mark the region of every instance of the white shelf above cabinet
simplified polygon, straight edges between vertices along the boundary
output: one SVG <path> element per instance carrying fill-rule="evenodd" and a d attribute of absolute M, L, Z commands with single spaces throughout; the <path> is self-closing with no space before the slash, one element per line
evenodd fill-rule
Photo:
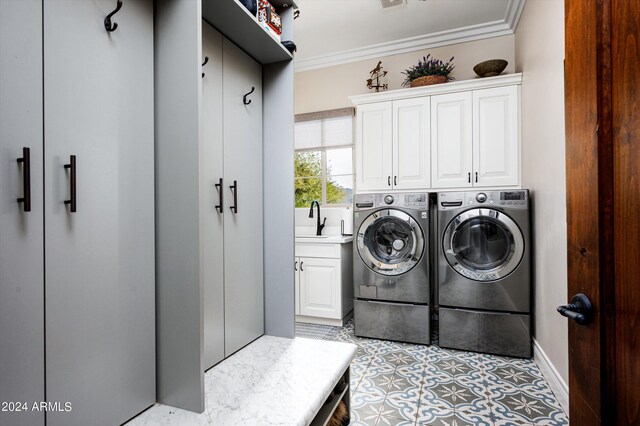
<path fill-rule="evenodd" d="M 227 37 L 257 61 L 264 65 L 293 59 L 293 55 L 273 36 L 263 28 L 255 16 L 250 13 L 238 0 L 202 0 L 202 14 L 204 19 Z M 294 2 L 271 2 L 276 7 L 286 4 L 290 7 L 296 7 Z"/>

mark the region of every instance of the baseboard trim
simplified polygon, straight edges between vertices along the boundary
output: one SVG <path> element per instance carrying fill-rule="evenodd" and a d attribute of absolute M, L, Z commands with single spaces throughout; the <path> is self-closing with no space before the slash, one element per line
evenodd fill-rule
<path fill-rule="evenodd" d="M 534 360 L 547 381 L 551 389 L 565 413 L 569 416 L 569 390 L 567 384 L 560 375 L 555 367 L 551 362 L 539 343 L 533 338 Z"/>

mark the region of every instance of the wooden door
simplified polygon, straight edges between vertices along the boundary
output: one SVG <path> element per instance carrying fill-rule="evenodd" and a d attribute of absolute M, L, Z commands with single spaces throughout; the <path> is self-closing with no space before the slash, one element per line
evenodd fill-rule
<path fill-rule="evenodd" d="M 405 100 L 393 101 L 393 135 L 392 139 L 393 145 L 393 179 L 392 184 L 394 189 L 405 190 L 429 188 L 430 184 L 430 151 L 429 147 L 430 135 L 430 97 L 421 97 Z"/>
<path fill-rule="evenodd" d="M 519 107 L 519 86 L 507 86 L 473 91 L 473 169 L 472 182 L 475 187 L 513 186 L 519 184 Z"/>
<path fill-rule="evenodd" d="M 569 321 L 569 362 L 570 416 L 572 424 L 587 425 L 612 424 L 625 425 L 640 424 L 640 365 L 637 355 L 640 351 L 640 289 L 638 282 L 637 266 L 640 262 L 639 238 L 640 234 L 640 175 L 640 61 L 637 38 L 640 27 L 640 5 L 636 1 L 610 0 L 587 2 L 580 0 L 565 0 L 565 70 L 568 255 L 568 297 L 581 292 L 590 298 L 594 306 L 593 321 L 585 326 Z"/>
<path fill-rule="evenodd" d="M 392 158 L 393 153 L 392 144 L 392 101 L 361 105 L 357 106 L 355 154 L 356 158 L 355 170 L 356 174 L 356 191 L 362 191 L 379 190 L 383 191 L 390 190 L 392 186 L 393 163 Z"/>
<path fill-rule="evenodd" d="M 204 361 L 206 370 L 224 359 L 224 295 L 223 220 L 226 213 L 224 196 L 226 191 L 223 176 L 223 114 L 222 35 L 203 20 L 202 25 L 202 55 L 207 60 L 202 70 L 202 112 L 200 146 L 200 242 L 202 253 L 202 279 L 204 287 Z"/>
<path fill-rule="evenodd" d="M 300 315 L 337 319 L 341 319 L 341 295 L 339 290 L 341 287 L 340 282 L 341 272 L 340 267 L 341 263 L 340 259 L 300 258 Z"/>
<path fill-rule="evenodd" d="M 71 403 L 71 412 L 47 412 L 47 425 L 118 425 L 155 402 L 155 347 L 154 162 L 153 7 L 152 0 L 132 0 L 125 2 L 115 19 L 119 26 L 113 33 L 105 30 L 104 17 L 114 9 L 114 1 L 44 0 L 44 66 L 45 174 L 46 346 L 46 400 Z M 76 212 L 64 201 L 70 199 L 73 170 L 64 167 L 70 163 L 70 156 L 76 156 Z"/>
<path fill-rule="evenodd" d="M 225 201 L 224 212 L 225 332 L 225 353 L 227 357 L 264 333 L 263 245 L 262 137 L 262 67 L 228 39 L 224 38 L 223 43 L 224 171 Z M 243 102 L 244 95 L 251 92 L 253 87 L 253 92 L 247 96 L 248 105 Z M 268 248 L 277 251 L 277 246 Z"/>
<path fill-rule="evenodd" d="M 28 410 L 21 412 L 0 411 L 0 424 L 15 425 L 44 425 L 44 413 L 31 410 L 33 402 L 44 401 L 44 324 L 43 189 L 42 163 L 43 159 L 42 74 L 42 3 L 35 1 L 12 0 L 3 2 L 0 17 L 0 287 L 0 335 L 2 339 L 0 346 L 0 402 L 28 402 Z M 30 171 L 25 182 L 25 162 L 18 163 L 17 158 L 23 158 L 23 148 L 29 148 Z M 30 186 L 29 203 L 16 201 L 25 197 L 25 189 Z"/>
<path fill-rule="evenodd" d="M 444 188 L 471 187 L 472 165 L 473 156 L 472 149 L 472 96 L 471 91 L 433 96 L 431 96 L 431 169 L 432 177 L 431 182 L 433 188 Z"/>

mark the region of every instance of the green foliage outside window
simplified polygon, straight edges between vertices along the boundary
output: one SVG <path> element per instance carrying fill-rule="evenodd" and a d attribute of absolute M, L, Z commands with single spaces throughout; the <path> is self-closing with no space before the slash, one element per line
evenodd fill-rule
<path fill-rule="evenodd" d="M 322 201 L 322 157 L 321 151 L 307 151 L 305 152 L 296 152 L 294 161 L 295 173 L 295 207 L 308 207 L 313 200 Z M 335 204 L 348 202 L 349 195 L 348 191 L 336 182 L 330 178 L 331 171 L 327 169 L 326 196 L 326 204 Z"/>

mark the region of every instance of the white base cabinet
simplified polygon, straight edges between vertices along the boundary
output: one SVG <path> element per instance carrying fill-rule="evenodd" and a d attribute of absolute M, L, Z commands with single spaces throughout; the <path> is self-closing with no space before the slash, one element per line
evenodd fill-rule
<path fill-rule="evenodd" d="M 351 242 L 342 244 L 296 244 L 296 252 L 306 254 L 295 258 L 295 312 L 298 321 L 337 325 L 342 325 L 353 307 L 352 270 Z"/>
<path fill-rule="evenodd" d="M 357 192 L 405 190 L 456 189 L 475 187 L 517 187 L 520 183 L 520 91 L 521 73 L 484 79 L 448 83 L 440 85 L 355 96 L 350 98 L 357 106 L 356 141 L 356 188 Z"/>

